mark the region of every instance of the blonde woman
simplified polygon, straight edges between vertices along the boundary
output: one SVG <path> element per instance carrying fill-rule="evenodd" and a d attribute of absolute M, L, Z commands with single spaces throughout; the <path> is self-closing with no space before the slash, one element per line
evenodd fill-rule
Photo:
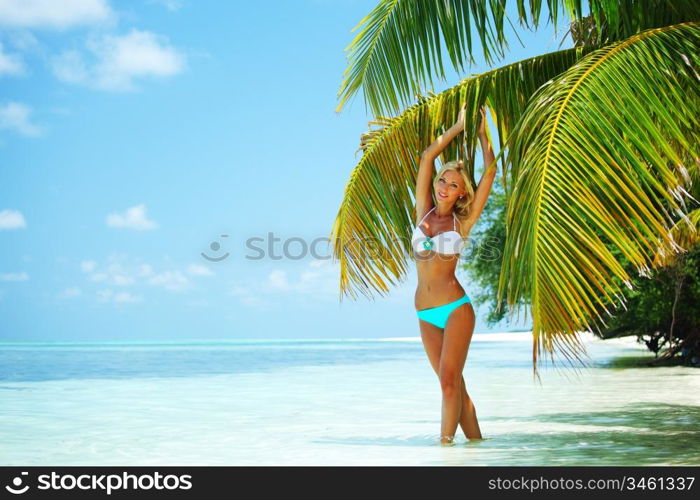
<path fill-rule="evenodd" d="M 442 392 L 441 431 L 441 444 L 452 444 L 459 423 L 467 439 L 482 439 L 474 404 L 467 392 L 462 374 L 475 324 L 475 314 L 469 297 L 456 278 L 455 271 L 466 237 L 477 221 L 487 201 L 496 172 L 495 158 L 485 130 L 485 112 L 482 106 L 479 134 L 484 160 L 484 172 L 475 192 L 460 160 L 447 162 L 434 179 L 434 161 L 450 142 L 464 130 L 465 108 L 461 109 L 456 123 L 435 141 L 422 153 L 416 187 L 416 216 L 418 221 L 413 233 L 412 244 L 417 264 L 418 285 L 415 295 L 415 302 L 423 344 L 431 364 L 439 378 Z"/>

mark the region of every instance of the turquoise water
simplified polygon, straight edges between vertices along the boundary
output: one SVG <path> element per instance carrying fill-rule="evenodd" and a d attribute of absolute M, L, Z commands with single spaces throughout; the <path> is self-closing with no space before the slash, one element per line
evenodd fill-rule
<path fill-rule="evenodd" d="M 130 344 L 0 344 L 0 465 L 540 465 L 700 465 L 700 370 L 686 367 L 622 368 L 625 357 L 649 355 L 643 347 L 627 341 L 603 342 L 588 338 L 589 367 L 581 369 L 542 367 L 540 385 L 532 376 L 529 334 L 476 334 L 472 341 L 464 373 L 485 440 L 468 442 L 459 429 L 455 447 L 439 446 L 441 396 L 438 380 L 428 362 L 419 339 L 312 341 L 275 341 Z"/>

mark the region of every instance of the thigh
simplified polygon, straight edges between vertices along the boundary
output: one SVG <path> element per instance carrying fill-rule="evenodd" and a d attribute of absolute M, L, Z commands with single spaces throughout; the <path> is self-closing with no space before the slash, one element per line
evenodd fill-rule
<path fill-rule="evenodd" d="M 432 324 L 419 319 L 419 323 L 423 345 L 430 362 L 430 363 L 437 375 L 441 355 L 443 340 L 443 330 Z"/>
<path fill-rule="evenodd" d="M 442 348 L 438 370 L 438 373 L 442 372 L 448 376 L 459 377 L 462 373 L 475 325 L 475 316 L 473 307 L 471 303 L 465 303 L 453 310 L 448 319 L 446 326 L 444 330 Z"/>

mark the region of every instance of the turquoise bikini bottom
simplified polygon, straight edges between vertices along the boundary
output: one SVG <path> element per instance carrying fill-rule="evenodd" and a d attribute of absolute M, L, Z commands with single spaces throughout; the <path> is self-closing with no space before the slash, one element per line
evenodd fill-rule
<path fill-rule="evenodd" d="M 422 320 L 430 323 L 444 330 L 451 312 L 462 304 L 471 302 L 466 292 L 463 297 L 452 302 L 436 307 L 426 309 L 418 310 L 417 311 L 418 318 Z"/>

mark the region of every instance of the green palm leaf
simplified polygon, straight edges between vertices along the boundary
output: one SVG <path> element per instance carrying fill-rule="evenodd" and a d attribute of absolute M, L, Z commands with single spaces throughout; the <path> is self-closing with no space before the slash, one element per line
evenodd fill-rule
<path fill-rule="evenodd" d="M 671 236 L 678 245 L 687 251 L 696 245 L 700 243 L 700 209 L 695 209 L 685 217 L 678 221 L 671 229 Z M 653 263 L 654 267 L 668 266 L 673 262 L 676 254 L 670 253 L 663 253 L 659 251 L 655 256 Z"/>
<path fill-rule="evenodd" d="M 581 48 L 561 51 L 529 59 L 467 79 L 438 95 L 424 98 L 396 118 L 382 118 L 370 123 L 381 128 L 362 135 L 363 156 L 351 175 L 330 236 L 335 257 L 340 263 L 340 284 L 341 298 L 346 294 L 356 298 L 358 291 L 370 298 L 375 291 L 383 295 L 405 275 L 410 252 L 410 234 L 415 208 L 414 191 L 420 154 L 448 124 L 453 123 L 462 105 L 467 102 L 469 116 L 462 144 L 453 143 L 443 153 L 443 157 L 451 159 L 458 157 L 465 159 L 473 182 L 474 162 L 477 138 L 476 130 L 479 108 L 486 100 L 495 116 L 500 138 L 505 138 L 524 110 L 530 96 L 543 84 L 568 68 L 592 49 Z"/>
<path fill-rule="evenodd" d="M 686 22 L 699 20 L 700 12 L 700 4 L 695 0 L 591 0 L 589 3 L 591 14 L 582 18 L 571 14 L 573 20 L 569 30 L 576 45 L 588 44 L 597 45 L 605 45 L 628 38 L 632 35 L 648 29 Z M 574 5 L 568 5 L 569 12 L 576 8 Z"/>
<path fill-rule="evenodd" d="M 669 210 L 682 215 L 683 197 L 687 195 L 687 159 L 699 160 L 697 117 L 700 113 L 700 93 L 699 66 L 700 26 L 695 22 L 646 31 L 623 41 L 595 51 L 536 92 L 509 140 L 510 161 L 507 221 L 508 231 L 499 286 L 499 301 L 505 292 L 510 311 L 525 298 L 531 302 L 534 341 L 533 358 L 535 373 L 538 354 L 558 348 L 568 359 L 578 358 L 583 349 L 575 332 L 593 328 L 593 320 L 603 322 L 602 313 L 623 294 L 614 277 L 630 286 L 630 278 L 609 249 L 615 247 L 643 274 L 647 273 L 657 251 L 672 253 L 679 249 L 668 231 L 675 221 Z"/>
<path fill-rule="evenodd" d="M 475 37 L 487 63 L 491 64 L 503 56 L 508 44 L 505 36 L 506 0 L 381 0 L 377 5 L 352 31 L 360 30 L 346 49 L 349 62 L 338 93 L 339 103 L 335 111 L 340 111 L 346 101 L 362 88 L 365 102 L 370 108 L 373 116 L 398 113 L 429 85 L 433 89 L 433 78 L 445 79 L 445 67 L 442 53 L 446 49 L 452 68 L 463 73 L 465 65 L 474 63 Z M 581 0 L 553 0 L 539 1 L 511 0 L 517 2 L 518 18 L 521 24 L 537 27 L 543 3 L 548 8 L 548 18 L 555 26 L 564 14 L 577 23 L 577 33 L 584 31 L 583 20 L 587 19 L 586 29 L 596 31 L 586 37 L 606 42 L 627 37 L 644 29 L 663 25 L 658 23 L 692 21 L 700 19 L 700 3 L 693 0 L 589 0 L 590 17 L 582 11 Z"/>

